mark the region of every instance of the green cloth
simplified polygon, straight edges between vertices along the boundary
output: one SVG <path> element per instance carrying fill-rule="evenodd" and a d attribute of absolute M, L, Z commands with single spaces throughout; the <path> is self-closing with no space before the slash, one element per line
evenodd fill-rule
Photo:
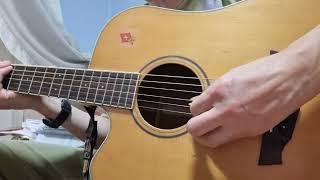
<path fill-rule="evenodd" d="M 0 140 L 0 179 L 3 180 L 68 180 L 76 180 L 83 179 L 81 174 L 82 170 L 82 160 L 83 150 L 81 149 L 64 146 L 45 144 L 36 143 L 27 141 L 11 140 Z"/>
<path fill-rule="evenodd" d="M 223 7 L 224 6 L 226 6 L 234 3 L 239 1 L 241 0 L 222 0 Z"/>

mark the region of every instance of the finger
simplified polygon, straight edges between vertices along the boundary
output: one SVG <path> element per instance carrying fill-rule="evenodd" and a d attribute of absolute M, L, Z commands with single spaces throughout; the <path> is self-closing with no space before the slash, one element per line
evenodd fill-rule
<path fill-rule="evenodd" d="M 212 109 L 201 114 L 190 119 L 187 124 L 187 131 L 194 136 L 197 137 L 201 136 L 213 130 L 222 125 L 222 119 L 221 119 L 218 111 L 217 108 L 212 108 Z"/>
<path fill-rule="evenodd" d="M 16 104 L 11 100 L 15 98 L 16 94 L 15 92 L 3 89 L 0 89 L 0 109 L 9 109 L 16 108 Z"/>
<path fill-rule="evenodd" d="M 215 96 L 214 91 L 214 86 L 211 86 L 200 95 L 192 99 L 193 100 L 190 105 L 190 110 L 193 116 L 196 116 L 206 111 L 207 111 L 213 107 L 215 101 L 218 100 L 217 96 Z"/>
<path fill-rule="evenodd" d="M 7 100 L 15 97 L 16 93 L 12 91 L 4 89 L 0 89 L 0 94 L 1 98 Z"/>
<path fill-rule="evenodd" d="M 220 127 L 214 130 L 215 131 L 210 131 L 210 132 L 204 135 L 199 137 L 195 137 L 195 140 L 198 142 L 202 145 L 207 146 L 214 148 L 231 141 L 233 140 L 233 136 L 223 127 Z"/>
<path fill-rule="evenodd" d="M 195 99 L 199 97 L 199 95 L 197 96 L 195 96 L 190 99 L 191 102 L 195 100 Z M 191 104 L 191 103 L 190 102 L 190 104 Z"/>
<path fill-rule="evenodd" d="M 9 61 L 0 61 L 0 68 L 5 67 L 10 65 L 12 63 Z"/>
<path fill-rule="evenodd" d="M 9 73 L 10 73 L 11 70 L 12 72 L 12 66 L 7 66 L 0 69 L 0 83 L 3 79 L 3 77 Z"/>

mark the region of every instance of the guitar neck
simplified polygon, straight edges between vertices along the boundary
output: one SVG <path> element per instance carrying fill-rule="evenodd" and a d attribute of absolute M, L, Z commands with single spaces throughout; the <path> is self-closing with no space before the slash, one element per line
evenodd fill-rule
<path fill-rule="evenodd" d="M 3 83 L 4 88 L 20 93 L 41 96 L 48 96 L 72 100 L 80 102 L 90 103 L 99 105 L 108 106 L 131 109 L 133 105 L 133 100 L 136 92 L 139 73 L 124 72 L 106 71 L 83 69 L 61 68 L 38 66 L 30 66 L 14 64 L 12 72 L 4 78 Z"/>

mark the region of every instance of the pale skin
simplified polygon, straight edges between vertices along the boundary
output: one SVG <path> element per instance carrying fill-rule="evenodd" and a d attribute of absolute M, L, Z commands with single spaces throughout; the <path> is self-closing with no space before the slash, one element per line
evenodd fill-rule
<path fill-rule="evenodd" d="M 205 146 L 216 147 L 231 141 L 241 138 L 259 135 L 273 127 L 291 113 L 318 94 L 320 89 L 320 27 L 317 27 L 279 53 L 274 55 L 258 59 L 248 64 L 232 69 L 213 82 L 212 85 L 199 96 L 194 98 L 191 104 L 191 111 L 194 117 L 187 123 L 187 130 L 193 136 L 196 141 Z M 46 117 L 54 119 L 60 111 L 60 102 L 46 97 L 38 97 L 22 95 L 3 89 L 1 85 L 0 94 L 0 109 L 32 109 L 42 114 Z M 73 107 L 72 114 L 64 124 L 63 126 L 75 135 L 81 139 L 85 138 L 85 131 L 89 122 L 89 118 L 87 113 Z M 109 128 L 106 119 L 97 115 L 98 125 L 98 145 L 100 145 L 107 135 Z M 172 0 L 168 1 L 158 0 L 150 0 L 150 5 L 157 5 L 170 8 L 175 8 L 182 0 Z M 0 81 L 2 81 L 3 77 L 10 72 L 12 68 L 9 62 L 0 62 Z M 170 3 L 166 5 L 165 2 Z"/>
<path fill-rule="evenodd" d="M 194 117 L 187 123 L 187 129 L 199 143 L 211 147 L 215 147 L 237 139 L 245 137 L 256 136 L 271 129 L 286 117 L 319 93 L 320 89 L 320 25 L 310 32 L 293 43 L 281 52 L 272 56 L 264 57 L 250 63 L 231 70 L 219 78 L 202 94 L 194 99 L 191 105 L 191 111 Z"/>
<path fill-rule="evenodd" d="M 48 118 L 53 119 L 57 116 L 61 109 L 61 104 L 59 100 L 46 97 L 35 96 L 19 94 L 2 88 L 2 84 L 1 83 L 0 96 L 0 109 L 29 109 L 34 110 L 38 112 Z M 85 133 L 89 123 L 89 115 L 85 112 L 75 107 L 72 107 L 72 113 L 63 125 L 67 130 L 80 139 L 83 140 L 87 137 Z M 104 116 L 95 116 L 95 118 L 98 122 L 98 133 L 97 144 L 99 147 L 107 135 L 109 128 L 109 124 L 106 120 Z M 2 81 L 3 77 L 11 71 L 12 67 L 9 61 L 0 62 L 0 81 Z"/>

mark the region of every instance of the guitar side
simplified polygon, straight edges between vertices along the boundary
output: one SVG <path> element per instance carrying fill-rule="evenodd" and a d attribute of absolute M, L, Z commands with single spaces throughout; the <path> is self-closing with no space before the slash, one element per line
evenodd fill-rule
<path fill-rule="evenodd" d="M 144 7 L 134 8 L 118 15 L 106 26 L 98 40 L 94 53 L 91 68 L 121 71 L 139 72 L 147 69 L 146 66 L 158 58 L 168 56 L 178 56 L 185 57 L 191 61 L 190 67 L 198 74 L 204 73 L 204 77 L 217 78 L 232 68 L 264 56 L 268 55 L 270 49 L 281 50 L 320 23 L 320 1 L 312 0 L 307 3 L 300 0 L 279 0 L 275 1 L 257 0 L 248 0 L 217 11 L 197 13 L 175 11 L 151 7 Z M 318 179 L 317 169 L 320 161 L 320 147 L 318 139 L 319 135 L 320 98 L 317 97 L 302 107 L 301 113 L 292 139 L 283 152 L 283 165 L 269 166 L 257 166 L 260 149 L 260 137 L 241 140 L 227 144 L 215 149 L 206 148 L 195 143 L 189 134 L 183 133 L 170 138 L 152 135 L 143 129 L 150 128 L 161 133 L 159 129 L 139 124 L 141 117 L 136 107 L 132 111 L 120 109 L 111 109 L 111 131 L 108 138 L 96 154 L 92 162 L 91 171 L 93 180 L 111 179 L 116 180 L 133 179 L 146 180 L 181 179 L 185 180 L 234 179 Z M 208 84 L 201 82 L 205 89 Z M 179 131 L 183 131 L 183 125 Z M 198 65 L 193 67 L 192 63 Z"/>

